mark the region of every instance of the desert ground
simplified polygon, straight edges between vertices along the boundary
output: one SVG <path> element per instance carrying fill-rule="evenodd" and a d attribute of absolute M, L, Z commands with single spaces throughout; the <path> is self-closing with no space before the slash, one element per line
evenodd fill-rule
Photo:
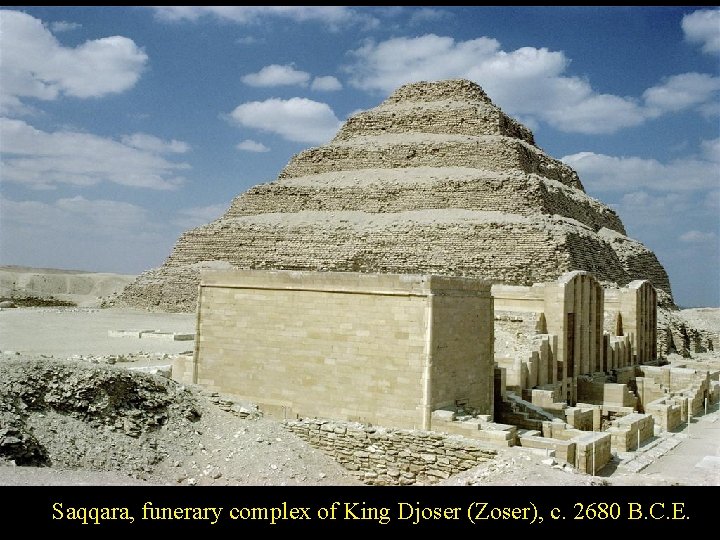
<path fill-rule="evenodd" d="M 154 330 L 169 335 L 194 333 L 195 314 L 174 314 L 115 308 L 100 308 L 100 297 L 115 294 L 126 280 L 103 274 L 94 277 L 116 287 L 87 284 L 94 278 L 89 274 L 81 276 L 86 283 L 80 291 L 67 288 L 68 279 L 47 279 L 40 294 L 72 301 L 74 293 L 81 299 L 80 307 L 21 307 L 0 309 L 0 397 L 44 392 L 46 402 L 55 394 L 65 405 L 27 412 L 26 425 L 47 451 L 43 466 L 28 466 L 0 458 L 0 485 L 360 485 L 359 481 L 329 457 L 284 429 L 281 423 L 264 417 L 250 404 L 232 404 L 195 386 L 182 386 L 159 375 L 137 374 L 127 379 L 127 369 L 168 367 L 177 355 L 192 353 L 194 342 L 133 336 L 113 337 L 109 332 Z M 497 458 L 441 482 L 450 485 L 720 485 L 720 412 L 717 405 L 680 429 L 643 444 L 641 451 L 618 455 L 595 476 L 582 474 L 535 449 L 495 447 Z M 133 399 L 157 399 L 155 417 L 124 418 L 108 416 L 111 407 L 91 417 L 75 414 L 66 407 L 82 399 L 81 391 L 64 393 L 55 380 L 62 380 L 87 393 L 121 383 Z M 720 309 L 684 309 L 687 320 L 713 331 L 720 329 Z M 719 351 L 669 359 L 675 364 L 696 367 L 720 365 Z M 0 400 L 0 430 L 19 418 Z M 11 272 L 2 268 L 4 284 Z M 30 269 L 16 270 L 27 275 Z"/>

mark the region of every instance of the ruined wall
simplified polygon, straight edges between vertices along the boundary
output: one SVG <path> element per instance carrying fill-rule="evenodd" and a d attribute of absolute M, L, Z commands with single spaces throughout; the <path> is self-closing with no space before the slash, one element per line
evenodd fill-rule
<path fill-rule="evenodd" d="M 501 285 L 497 284 L 492 286 L 497 323 L 498 314 L 516 314 L 521 320 L 525 318 L 536 320 L 536 332 L 531 351 L 504 351 L 500 346 L 496 352 L 498 366 L 505 368 L 507 384 L 518 391 L 523 388 L 559 383 L 559 387 L 547 387 L 554 393 L 559 392 L 562 401 L 602 403 L 604 378 L 597 382 L 593 381 L 592 373 L 615 371 L 620 383 L 628 382 L 635 372 L 629 368 L 639 362 L 647 362 L 656 359 L 656 297 L 654 287 L 648 281 L 636 281 L 621 289 L 603 289 L 598 281 L 588 272 L 575 271 L 564 274 L 556 282 L 538 283 L 530 287 Z M 618 331 L 623 335 L 610 335 L 605 330 L 614 333 Z"/>
<path fill-rule="evenodd" d="M 491 135 L 470 136 L 450 135 L 434 135 L 423 133 L 421 137 L 413 137 L 409 134 L 399 135 L 384 135 L 371 141 L 358 138 L 350 142 L 338 142 L 306 150 L 296 155 L 280 173 L 279 179 L 304 176 L 341 170 L 345 171 L 381 168 L 447 167 L 462 166 L 491 171 L 518 170 L 528 173 L 535 173 L 575 188 L 581 187 L 576 172 L 565 164 L 546 155 L 536 147 L 517 139 Z"/>
<path fill-rule="evenodd" d="M 374 170 L 355 174 L 349 172 L 339 180 L 335 174 L 320 174 L 257 185 L 235 199 L 224 218 L 276 212 L 279 207 L 292 212 L 309 211 L 362 211 L 376 213 L 384 213 L 426 209 L 455 208 L 495 211 L 528 216 L 539 213 L 550 215 L 556 214 L 572 218 L 596 231 L 604 227 L 625 233 L 624 227 L 616 213 L 583 192 L 534 174 L 521 174 L 515 171 L 508 171 L 501 174 L 462 167 L 447 169 L 427 167 L 405 172 Z"/>
<path fill-rule="evenodd" d="M 430 484 L 447 478 L 453 474 L 472 468 L 494 458 L 496 451 L 488 449 L 475 441 L 457 437 L 450 437 L 428 431 L 403 430 L 349 423 L 314 419 L 287 420 L 283 425 L 306 442 L 334 458 L 360 480 L 371 485 L 397 485 Z"/>
<path fill-rule="evenodd" d="M 655 289 L 649 282 L 642 280 L 635 280 L 622 289 L 605 289 L 605 308 L 614 324 L 611 324 L 611 333 L 615 335 L 629 335 L 636 363 L 643 364 L 657 358 L 657 297 Z M 622 333 L 617 334 L 618 330 Z"/>
<path fill-rule="evenodd" d="M 675 399 L 667 397 L 662 397 L 646 404 L 644 408 L 645 412 L 653 417 L 654 422 L 662 431 L 670 431 L 674 430 L 682 424 L 682 417 L 681 406 L 677 403 Z"/>
<path fill-rule="evenodd" d="M 400 427 L 429 427 L 432 410 L 463 399 L 485 414 L 492 414 L 492 306 L 488 285 L 479 280 L 430 276 L 411 276 L 334 273 L 241 271 L 204 273 L 201 283 L 194 381 L 211 389 L 259 404 L 263 410 L 287 418 L 310 416 L 340 419 Z"/>
<path fill-rule="evenodd" d="M 561 395 L 569 397 L 571 404 L 577 401 L 577 379 L 579 375 L 605 370 L 605 344 L 603 340 L 603 316 L 604 294 L 600 283 L 588 272 L 575 271 L 564 274 L 555 282 L 537 284 L 532 287 L 512 287 L 497 285 L 492 287 L 496 310 L 519 311 L 539 311 L 543 314 L 547 334 L 557 336 L 557 344 L 552 352 L 552 361 L 556 366 L 556 373 L 562 373 L 561 377 L 544 378 L 544 383 L 560 382 L 562 386 Z M 548 361 L 542 362 L 539 350 L 536 369 L 547 374 Z M 531 378 L 527 381 L 538 385 L 543 378 Z"/>
<path fill-rule="evenodd" d="M 654 421 L 653 416 L 646 414 L 633 413 L 622 417 L 612 422 L 611 426 L 607 431 L 611 438 L 611 442 L 613 450 L 624 452 L 636 450 L 640 444 L 654 436 Z"/>

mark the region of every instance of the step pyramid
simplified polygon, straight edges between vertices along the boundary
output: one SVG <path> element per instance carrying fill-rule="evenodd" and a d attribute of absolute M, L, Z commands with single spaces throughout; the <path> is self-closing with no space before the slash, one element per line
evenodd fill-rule
<path fill-rule="evenodd" d="M 538 149 L 531 131 L 501 111 L 477 84 L 467 80 L 447 80 L 403 85 L 377 107 L 351 116 L 330 143 L 294 155 L 275 181 L 256 186 L 235 198 L 227 212 L 214 222 L 183 233 L 163 266 L 146 272 L 122 292 L 119 304 L 176 311 L 194 311 L 200 272 L 203 268 L 283 269 L 393 273 L 425 273 L 481 277 L 499 283 L 526 285 L 554 280 L 567 271 L 586 270 L 594 273 L 601 282 L 623 286 L 636 279 L 649 279 L 657 289 L 660 305 L 673 305 L 668 276 L 653 252 L 629 237 L 615 211 L 587 195 L 575 170 Z"/>

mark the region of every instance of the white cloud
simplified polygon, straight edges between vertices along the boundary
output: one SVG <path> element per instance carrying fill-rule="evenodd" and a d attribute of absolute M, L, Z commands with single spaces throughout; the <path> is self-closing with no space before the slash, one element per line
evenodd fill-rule
<path fill-rule="evenodd" d="M 219 203 L 219 204 L 183 209 L 177 212 L 177 218 L 173 219 L 173 224 L 177 225 L 185 230 L 207 224 L 221 217 L 228 209 L 228 203 Z"/>
<path fill-rule="evenodd" d="M 135 134 L 123 136 L 121 139 L 122 143 L 140 150 L 145 150 L 154 153 L 185 153 L 190 150 L 190 146 L 184 142 L 176 140 L 166 141 L 154 136 L 142 133 L 135 133 Z"/>
<path fill-rule="evenodd" d="M 686 232 L 679 237 L 679 240 L 685 243 L 704 243 L 714 241 L 717 237 L 716 233 L 712 232 L 706 232 L 695 230 L 691 230 Z"/>
<path fill-rule="evenodd" d="M 318 77 L 315 77 L 311 85 L 311 89 L 317 91 L 337 91 L 342 89 L 342 85 L 338 79 L 333 76 L 322 76 Z"/>
<path fill-rule="evenodd" d="M 298 70 L 291 64 L 280 65 L 276 64 L 272 64 L 264 67 L 257 73 L 248 74 L 242 77 L 242 81 L 249 86 L 258 87 L 266 87 L 289 86 L 295 85 L 304 87 L 308 86 L 311 76 L 308 72 Z M 333 76 L 320 76 L 314 78 L 310 86 L 313 91 L 336 91 L 342 89 L 342 85 L 338 79 Z"/>
<path fill-rule="evenodd" d="M 273 98 L 263 101 L 257 101 L 244 103 L 235 108 L 231 114 L 232 119 L 242 126 L 275 133 L 290 141 L 316 143 L 323 143 L 332 138 L 340 127 L 341 123 L 331 108 L 326 104 L 304 98 L 294 97 L 287 100 Z"/>
<path fill-rule="evenodd" d="M 80 28 L 83 26 L 78 23 L 63 21 L 56 21 L 50 23 L 50 27 L 51 31 L 57 33 L 75 30 Z"/>
<path fill-rule="evenodd" d="M 691 42 L 702 44 L 702 51 L 710 54 L 720 52 L 720 9 L 709 9 L 705 10 L 699 10 L 684 16 L 682 22 L 682 27 L 686 39 Z"/>
<path fill-rule="evenodd" d="M 658 228 L 672 228 L 674 237 L 676 224 L 693 206 L 692 194 L 688 192 L 678 193 L 652 193 L 642 190 L 630 191 L 622 195 L 617 206 L 617 210 L 628 230 L 632 235 L 640 231 L 650 231 L 657 232 Z"/>
<path fill-rule="evenodd" d="M 643 99 L 598 93 L 585 78 L 564 75 L 570 62 L 562 51 L 551 51 L 546 48 L 523 47 L 512 51 L 502 50 L 498 41 L 487 36 L 460 42 L 452 38 L 428 34 L 423 36 L 393 38 L 377 43 L 370 41 L 351 53 L 355 61 L 345 69 L 353 86 L 366 90 L 375 90 L 387 93 L 408 82 L 454 78 L 466 78 L 479 83 L 493 100 L 508 113 L 531 122 L 543 121 L 562 131 L 590 134 L 613 133 L 623 128 L 640 125 L 649 118 L 695 106 L 705 113 L 715 101 L 720 79 L 702 73 L 686 73 L 670 77 L 661 84 L 647 90 Z"/>
<path fill-rule="evenodd" d="M 128 186 L 162 190 L 176 189 L 184 180 L 176 175 L 176 170 L 189 168 L 188 164 L 171 162 L 159 155 L 157 148 L 137 148 L 125 143 L 91 134 L 71 131 L 44 132 L 20 120 L 0 118 L 0 138 L 3 142 L 2 147 L 3 181 L 18 183 L 34 189 L 53 189 L 59 184 L 67 184 L 79 186 L 89 186 L 107 182 Z M 165 146 L 160 151 L 168 151 L 167 146 L 184 145 L 176 141 L 164 144 L 160 139 L 142 134 L 136 134 L 133 138 L 152 142 L 151 147 L 160 143 Z"/>
<path fill-rule="evenodd" d="M 310 74 L 304 71 L 296 70 L 292 64 L 282 65 L 273 64 L 263 67 L 259 72 L 249 74 L 242 77 L 242 81 L 249 86 L 260 87 L 271 87 L 287 85 L 295 85 L 306 86 L 310 79 Z"/>
<path fill-rule="evenodd" d="M 582 152 L 562 157 L 561 160 L 576 169 L 588 191 L 598 192 L 613 191 L 627 191 L 629 186 L 633 189 L 644 189 L 676 192 L 716 188 L 720 183 L 720 163 L 717 159 L 717 150 L 718 142 L 715 140 L 703 142 L 703 155 L 699 157 L 689 157 L 673 160 L 667 163 L 663 163 L 657 160 L 637 157 L 619 157 L 589 152 Z"/>
<path fill-rule="evenodd" d="M 149 58 L 130 38 L 114 36 L 88 41 L 76 47 L 65 47 L 61 45 L 39 19 L 18 11 L 2 10 L 0 14 L 0 33 L 2 37 L 2 61 L 0 65 L 0 110 L 6 114 L 27 112 L 27 107 L 22 104 L 22 98 L 36 98 L 42 100 L 53 100 L 62 95 L 86 98 L 121 92 L 130 88 L 136 83 Z"/>
<path fill-rule="evenodd" d="M 720 78 L 705 74 L 691 72 L 669 77 L 660 85 L 649 88 L 644 92 L 643 96 L 650 116 L 656 116 L 665 112 L 676 112 L 694 106 L 712 103 L 716 100 L 715 95 L 720 89 Z"/>
<path fill-rule="evenodd" d="M 246 139 L 237 144 L 236 147 L 238 150 L 258 153 L 267 152 L 271 149 L 259 142 L 250 139 Z"/>
<path fill-rule="evenodd" d="M 492 98 L 510 114 L 529 116 L 540 119 L 564 131 L 587 133 L 611 133 L 623 127 L 640 124 L 644 118 L 640 106 L 632 100 L 616 96 L 596 93 L 585 79 L 562 75 L 569 63 L 563 52 L 553 51 L 543 48 L 523 47 L 513 51 L 504 51 L 497 40 L 485 37 L 464 41 L 456 41 L 452 38 L 429 34 L 416 38 L 395 38 L 379 43 L 369 42 L 351 53 L 357 61 L 346 68 L 351 78 L 351 84 L 361 89 L 388 92 L 407 82 L 464 77 L 478 82 Z"/>
<path fill-rule="evenodd" d="M 157 18 L 167 21 L 195 21 L 205 16 L 210 16 L 240 24 L 252 23 L 264 18 L 288 19 L 295 22 L 320 22 L 325 24 L 332 30 L 337 30 L 350 24 L 359 24 L 368 29 L 379 26 L 379 22 L 376 18 L 348 7 L 329 6 L 183 6 L 169 7 L 161 6 L 153 8 Z"/>
<path fill-rule="evenodd" d="M 416 8 L 418 7 L 411 7 L 411 14 L 408 22 L 412 25 L 425 23 L 428 22 L 435 22 L 449 18 L 452 16 L 449 12 L 439 9 L 424 7 Z"/>

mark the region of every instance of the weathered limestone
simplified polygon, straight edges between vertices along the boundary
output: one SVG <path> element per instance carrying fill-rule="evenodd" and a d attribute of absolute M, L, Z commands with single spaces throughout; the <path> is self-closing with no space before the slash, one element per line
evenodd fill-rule
<path fill-rule="evenodd" d="M 636 450 L 642 442 L 653 437 L 654 433 L 654 421 L 653 416 L 646 414 L 632 413 L 615 420 L 607 431 L 611 438 L 612 449 L 621 452 Z"/>
<path fill-rule="evenodd" d="M 645 405 L 645 412 L 653 417 L 656 426 L 663 431 L 672 431 L 682 424 L 682 419 L 681 406 L 672 398 L 666 397 L 662 397 L 650 402 Z"/>
<path fill-rule="evenodd" d="M 617 336 L 630 335 L 635 357 L 635 363 L 643 364 L 657 358 L 657 318 L 656 313 L 657 299 L 655 289 L 648 281 L 637 280 L 630 283 L 627 287 L 620 289 L 605 289 L 605 309 L 609 314 L 611 319 L 615 324 L 611 331 Z"/>
<path fill-rule="evenodd" d="M 200 286 L 196 347 L 192 381 L 210 389 L 258 404 L 264 411 L 289 418 L 309 416 L 331 418 L 397 427 L 431 429 L 433 410 L 462 405 L 481 414 L 493 415 L 493 319 L 489 285 L 481 280 L 435 276 L 274 271 L 222 271 L 204 274 Z M 179 372 L 186 376 L 187 366 Z"/>
<path fill-rule="evenodd" d="M 364 483 L 372 485 L 399 485 L 432 484 L 464 470 L 474 467 L 495 457 L 496 451 L 488 448 L 477 442 L 465 438 L 449 437 L 435 432 L 381 428 L 367 425 L 309 418 L 285 421 L 284 426 L 302 439 L 335 459 Z"/>
<path fill-rule="evenodd" d="M 576 456 L 575 467 L 582 472 L 594 475 L 606 465 L 612 459 L 611 435 L 603 432 L 590 432 L 579 436 L 574 439 L 576 446 Z"/>
<path fill-rule="evenodd" d="M 508 326 L 506 319 L 513 320 L 512 314 L 517 314 L 516 321 L 534 320 L 536 329 L 542 332 L 532 335 L 531 348 L 524 354 L 507 355 L 505 351 L 497 351 L 496 364 L 505 370 L 507 386 L 517 392 L 532 388 L 544 391 L 527 397 L 534 403 L 547 407 L 549 400 L 575 403 L 579 400 L 593 403 L 602 402 L 602 397 L 592 396 L 592 390 L 585 381 L 593 374 L 614 370 L 622 376 L 624 368 L 656 359 L 656 299 L 654 287 L 646 281 L 636 281 L 621 289 L 603 289 L 598 281 L 588 272 L 576 271 L 563 274 L 556 282 L 538 283 L 529 287 L 496 284 L 492 286 L 496 324 Z M 624 321 L 624 329 L 618 324 L 609 329 L 612 334 L 620 331 L 620 335 L 604 334 L 603 326 L 606 321 Z M 581 397 L 578 388 L 579 384 L 584 385 Z M 581 376 L 586 378 L 581 382 L 577 379 Z"/>
<path fill-rule="evenodd" d="M 555 420 L 551 422 L 543 422 L 542 430 L 544 436 L 530 435 L 520 435 L 521 446 L 531 448 L 539 448 L 553 451 L 556 459 L 570 464 L 585 473 L 594 475 L 604 467 L 612 458 L 611 447 L 611 435 L 603 432 L 582 431 L 569 426 L 560 420 Z"/>
<path fill-rule="evenodd" d="M 162 267 L 142 274 L 121 296 L 118 303 L 176 311 L 193 311 L 202 267 L 224 265 L 236 268 L 473 276 L 499 283 L 522 285 L 551 281 L 572 270 L 591 270 L 601 282 L 623 285 L 639 279 L 649 279 L 658 290 L 659 303 L 673 305 L 667 275 L 653 254 L 641 244 L 627 237 L 621 222 L 613 210 L 587 195 L 575 171 L 537 148 L 531 132 L 497 108 L 478 85 L 466 80 L 415 83 L 401 87 L 379 106 L 351 117 L 330 143 L 296 154 L 274 182 L 258 185 L 235 199 L 223 218 L 183 234 Z"/>

